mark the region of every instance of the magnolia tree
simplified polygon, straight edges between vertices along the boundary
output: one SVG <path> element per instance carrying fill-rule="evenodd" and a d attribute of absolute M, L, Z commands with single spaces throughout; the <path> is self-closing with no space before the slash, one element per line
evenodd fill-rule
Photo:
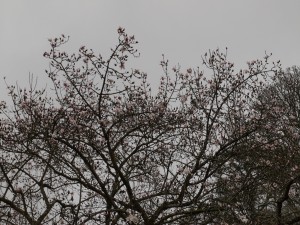
<path fill-rule="evenodd" d="M 266 114 L 255 108 L 259 94 L 269 77 L 278 72 L 280 68 L 279 64 L 268 65 L 268 54 L 264 59 L 250 62 L 245 70 L 235 71 L 234 64 L 227 60 L 227 55 L 216 50 L 204 55 L 202 59 L 205 73 L 198 68 L 184 71 L 179 67 L 169 68 L 168 60 L 162 59 L 161 64 L 163 72 L 157 93 L 152 93 L 147 80 L 147 74 L 137 69 L 127 70 L 126 65 L 127 60 L 138 55 L 135 38 L 126 34 L 124 28 L 118 28 L 118 44 L 112 49 L 109 57 L 105 58 L 82 46 L 77 54 L 70 55 L 60 49 L 69 39 L 64 36 L 49 40 L 51 49 L 43 54 L 50 62 L 50 69 L 46 71 L 53 85 L 49 95 L 43 90 L 36 90 L 33 81 L 29 88 L 7 86 L 14 105 L 10 108 L 5 102 L 1 103 L 0 137 L 1 141 L 0 170 L 0 224 L 72 224 L 76 225 L 113 224 L 143 224 L 148 225 L 179 224 L 222 224 L 233 213 L 236 224 L 248 224 L 250 219 L 232 205 L 232 197 L 240 193 L 240 189 L 247 188 L 249 177 L 231 167 L 235 157 L 243 153 L 245 144 L 249 142 L 247 149 L 255 148 L 251 141 L 256 136 L 266 118 Z M 235 180 L 236 184 L 230 183 L 231 178 Z M 225 188 L 233 185 L 240 188 Z"/>

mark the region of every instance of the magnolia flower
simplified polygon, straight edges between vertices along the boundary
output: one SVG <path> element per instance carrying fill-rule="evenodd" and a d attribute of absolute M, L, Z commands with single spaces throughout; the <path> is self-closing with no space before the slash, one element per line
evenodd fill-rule
<path fill-rule="evenodd" d="M 106 119 L 105 119 L 100 122 L 104 123 L 102 124 L 107 127 L 111 125 L 112 123 L 110 120 Z"/>
<path fill-rule="evenodd" d="M 300 137 L 299 133 L 293 133 L 292 135 L 295 139 L 299 139 Z"/>
<path fill-rule="evenodd" d="M 221 177 L 221 179 L 225 179 L 224 180 L 228 178 L 229 177 L 225 174 L 222 174 Z"/>
<path fill-rule="evenodd" d="M 25 102 L 22 102 L 20 106 L 23 108 L 25 108 L 27 106 L 27 102 L 23 101 Z"/>
<path fill-rule="evenodd" d="M 0 107 L 6 106 L 6 102 L 4 101 L 0 101 Z"/>
<path fill-rule="evenodd" d="M 139 220 L 135 215 L 129 214 L 126 219 L 126 221 L 131 222 L 135 224 L 136 224 L 140 221 Z"/>
<path fill-rule="evenodd" d="M 298 166 L 296 165 L 295 164 L 292 168 L 292 171 L 297 171 L 298 170 Z"/>
<path fill-rule="evenodd" d="M 183 174 L 187 174 L 186 175 L 191 173 L 192 171 L 190 168 L 186 167 L 182 172 Z"/>
<path fill-rule="evenodd" d="M 165 104 L 162 102 L 160 102 L 157 107 L 159 110 L 163 110 L 165 108 Z"/>
<path fill-rule="evenodd" d="M 73 118 L 69 118 L 69 122 L 74 125 L 75 123 L 76 125 L 76 120 Z"/>
<path fill-rule="evenodd" d="M 114 111 L 116 112 L 114 113 L 121 113 L 122 111 L 123 110 L 119 107 L 115 107 Z"/>
<path fill-rule="evenodd" d="M 121 27 L 120 26 L 117 30 L 117 31 L 119 34 L 123 34 L 125 31 L 125 29 Z"/>
<path fill-rule="evenodd" d="M 243 223 L 247 223 L 248 221 L 247 217 L 244 215 L 242 215 L 241 214 L 240 219 Z"/>
<path fill-rule="evenodd" d="M 127 106 L 128 109 L 131 109 L 133 107 L 133 103 L 128 103 Z"/>
<path fill-rule="evenodd" d="M 182 103 L 186 102 L 188 97 L 185 95 L 181 96 L 180 95 L 180 99 L 181 103 Z"/>
<path fill-rule="evenodd" d="M 49 53 L 45 52 L 44 52 L 43 56 L 45 57 L 49 57 L 50 56 Z"/>

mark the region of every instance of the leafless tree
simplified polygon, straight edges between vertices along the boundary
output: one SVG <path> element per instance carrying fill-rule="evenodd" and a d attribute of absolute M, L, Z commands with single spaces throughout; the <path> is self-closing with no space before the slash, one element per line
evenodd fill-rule
<path fill-rule="evenodd" d="M 229 204 L 229 210 L 233 213 L 224 215 L 228 224 L 241 224 L 236 214 L 241 214 L 249 222 L 245 224 L 274 224 L 278 225 L 289 224 L 300 224 L 300 204 L 299 199 L 300 189 L 299 182 L 300 176 L 299 163 L 300 157 L 299 146 L 300 140 L 299 119 L 300 87 L 299 70 L 296 66 L 288 69 L 284 72 L 278 73 L 271 82 L 262 89 L 253 107 L 262 117 L 260 127 L 244 145 L 240 154 L 236 154 L 226 168 L 224 167 L 220 174 L 225 173 L 227 170 L 231 177 L 226 180 L 219 179 L 219 193 Z"/>

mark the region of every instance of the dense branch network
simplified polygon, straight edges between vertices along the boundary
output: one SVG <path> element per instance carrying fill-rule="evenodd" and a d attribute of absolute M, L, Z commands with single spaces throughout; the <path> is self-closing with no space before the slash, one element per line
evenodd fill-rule
<path fill-rule="evenodd" d="M 50 62 L 50 69 L 46 72 L 54 85 L 51 94 L 35 89 L 33 81 L 28 89 L 12 86 L 7 86 L 14 105 L 10 108 L 2 101 L 0 108 L 3 116 L 0 125 L 1 152 L 0 159 L 0 224 L 72 224 L 77 225 L 112 224 L 143 224 L 148 225 L 181 224 L 254 224 L 264 223 L 264 218 L 282 225 L 291 212 L 293 219 L 288 224 L 297 223 L 300 214 L 298 204 L 295 210 L 285 211 L 285 204 L 290 197 L 290 193 L 298 187 L 299 171 L 293 167 L 295 172 L 286 179 L 279 182 L 283 189 L 274 186 L 276 182 L 269 177 L 270 168 L 277 165 L 284 139 L 280 135 L 280 129 L 273 129 L 270 124 L 282 122 L 282 130 L 286 130 L 284 119 L 275 121 L 276 116 L 273 110 L 278 101 L 274 100 L 274 104 L 262 96 L 263 90 L 269 93 L 268 83 L 272 77 L 281 75 L 280 63 L 268 65 L 269 54 L 262 60 L 248 62 L 247 69 L 236 72 L 233 64 L 227 60 L 227 55 L 218 50 L 209 52 L 202 59 L 207 75 L 199 69 L 188 69 L 182 72 L 180 67 L 169 68 L 169 62 L 163 58 L 161 65 L 164 72 L 157 93 L 153 94 L 147 79 L 147 74 L 137 69 L 126 71 L 126 63 L 129 58 L 138 56 L 135 37 L 127 35 L 123 28 L 119 28 L 117 44 L 107 59 L 82 46 L 77 54 L 69 55 L 59 49 L 70 39 L 64 36 L 49 40 L 51 49 L 43 54 Z M 265 151 L 277 151 L 272 157 Z M 275 189 L 273 195 L 267 191 Z M 279 105 L 276 113 L 281 113 Z M 265 215 L 257 215 L 263 211 Z"/>

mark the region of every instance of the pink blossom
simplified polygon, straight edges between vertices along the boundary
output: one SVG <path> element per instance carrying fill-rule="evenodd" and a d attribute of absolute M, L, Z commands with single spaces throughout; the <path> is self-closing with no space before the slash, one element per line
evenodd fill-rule
<path fill-rule="evenodd" d="M 134 216 L 136 215 L 130 214 L 129 214 L 126 219 L 126 221 L 131 222 L 135 224 L 138 224 L 139 220 L 138 217 Z"/>

